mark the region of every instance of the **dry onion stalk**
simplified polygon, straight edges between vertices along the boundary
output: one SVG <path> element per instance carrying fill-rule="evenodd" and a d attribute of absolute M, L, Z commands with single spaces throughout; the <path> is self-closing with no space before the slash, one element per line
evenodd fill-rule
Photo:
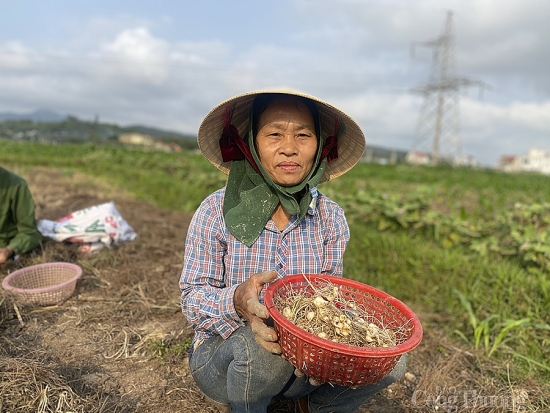
<path fill-rule="evenodd" d="M 320 286 L 314 286 L 308 281 L 309 285 L 313 289 L 313 293 L 303 290 L 289 289 L 283 298 L 277 294 L 274 298 L 274 304 L 283 316 L 298 327 L 321 338 L 340 343 L 361 347 L 369 347 L 388 348 L 402 343 L 407 340 L 407 326 L 391 327 L 384 326 L 384 321 L 377 318 L 352 301 L 346 300 L 338 287 L 328 280 Z"/>

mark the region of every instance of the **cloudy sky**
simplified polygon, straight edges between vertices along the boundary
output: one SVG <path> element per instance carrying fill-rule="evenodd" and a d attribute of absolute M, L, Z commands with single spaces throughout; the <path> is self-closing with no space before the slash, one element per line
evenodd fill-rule
<path fill-rule="evenodd" d="M 203 117 L 215 104 L 238 93 L 269 87 L 291 87 L 326 100 L 352 115 L 364 130 L 368 144 L 404 150 L 431 143 L 415 135 L 425 97 L 411 90 L 429 85 L 434 48 L 422 43 L 437 39 L 443 32 L 448 10 L 453 12 L 452 22 L 455 39 L 455 70 L 448 76 L 471 85 L 457 89 L 459 116 L 461 153 L 475 157 L 482 165 L 495 165 L 501 155 L 526 153 L 530 148 L 550 149 L 550 1 L 546 0 L 203 0 L 76 0 L 0 0 L 0 112 L 24 113 L 44 108 L 92 121 L 97 115 L 101 121 L 124 125 L 138 124 L 195 134 Z"/>

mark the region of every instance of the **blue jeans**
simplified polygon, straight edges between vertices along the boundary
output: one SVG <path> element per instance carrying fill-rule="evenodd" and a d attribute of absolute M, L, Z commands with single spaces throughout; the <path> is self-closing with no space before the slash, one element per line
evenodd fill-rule
<path fill-rule="evenodd" d="M 406 356 L 402 357 L 389 375 L 374 384 L 353 388 L 328 384 L 314 386 L 309 383 L 308 379 L 295 376 L 293 366 L 279 355 L 272 354 L 257 343 L 249 325 L 235 330 L 227 339 L 215 336 L 203 341 L 190 350 L 189 361 L 191 373 L 198 386 L 207 397 L 220 404 L 230 406 L 232 413 L 265 413 L 269 404 L 275 399 L 296 399 L 309 394 L 309 408 L 312 413 L 353 413 L 369 398 L 402 377 L 406 368 Z"/>

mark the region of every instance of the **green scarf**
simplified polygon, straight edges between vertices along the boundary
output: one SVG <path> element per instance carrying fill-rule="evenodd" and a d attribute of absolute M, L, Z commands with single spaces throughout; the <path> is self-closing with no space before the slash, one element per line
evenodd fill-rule
<path fill-rule="evenodd" d="M 253 158 L 261 172 L 261 176 L 257 173 L 249 162 L 245 159 L 232 162 L 226 188 L 223 209 L 225 221 L 230 233 L 247 246 L 252 246 L 259 236 L 279 203 L 290 215 L 298 215 L 300 221 L 305 216 L 312 200 L 311 190 L 317 186 L 325 170 L 327 162 L 326 158 L 320 161 L 323 144 L 320 131 L 316 157 L 311 171 L 302 182 L 294 186 L 283 186 L 276 184 L 262 166 L 254 145 L 252 128 L 252 115 L 248 135 L 248 145 L 251 151 Z"/>

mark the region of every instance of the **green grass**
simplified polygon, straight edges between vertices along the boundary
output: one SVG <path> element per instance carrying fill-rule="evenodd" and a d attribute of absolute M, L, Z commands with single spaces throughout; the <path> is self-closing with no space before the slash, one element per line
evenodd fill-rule
<path fill-rule="evenodd" d="M 496 254 L 481 254 L 460 243 L 443 245 L 430 231 L 413 231 L 395 226 L 384 231 L 378 230 L 375 222 L 363 221 L 350 214 L 351 240 L 344 258 L 345 275 L 384 290 L 416 309 L 441 315 L 445 321 L 437 327 L 458 340 L 465 340 L 503 363 L 512 362 L 515 375 L 532 375 L 546 382 L 550 381 L 550 278 L 548 269 L 530 265 L 516 256 L 509 257 Z M 424 200 L 443 217 L 451 217 L 456 220 L 489 222 L 497 216 L 505 216 L 517 202 L 528 204 L 550 202 L 550 177 L 533 174 L 507 174 L 495 171 L 400 165 L 381 165 L 360 163 L 348 173 L 332 182 L 321 185 L 320 190 L 341 204 L 353 208 L 359 194 L 378 194 L 389 199 L 415 195 Z M 2 141 L 0 145 L 0 164 L 6 167 L 30 168 L 36 166 L 55 167 L 68 173 L 83 172 L 164 208 L 193 212 L 205 196 L 225 184 L 225 176 L 212 167 L 200 154 L 186 152 L 178 154 L 125 149 L 120 147 L 85 144 L 45 145 Z M 550 223 L 550 217 L 542 217 L 542 222 Z"/>
<path fill-rule="evenodd" d="M 186 338 L 181 341 L 175 342 L 167 342 L 163 340 L 153 340 L 149 343 L 149 347 L 154 356 L 158 358 L 161 363 L 164 363 L 166 358 L 170 356 L 175 356 L 180 360 L 189 351 L 191 344 L 192 338 Z"/>
<path fill-rule="evenodd" d="M 550 280 L 547 273 L 537 269 L 526 269 L 519 260 L 498 257 L 489 258 L 480 256 L 460 247 L 449 249 L 442 248 L 437 242 L 418 235 L 412 236 L 406 232 L 380 232 L 375 227 L 351 224 L 352 237 L 344 258 L 344 270 L 347 277 L 355 279 L 385 291 L 416 309 L 438 314 L 446 321 L 437 327 L 448 334 L 471 342 L 474 347 L 485 350 L 486 355 L 503 360 L 515 360 L 517 367 L 515 374 L 524 375 L 531 371 L 546 381 L 550 377 L 550 358 L 548 354 L 550 343 L 550 301 L 548 295 Z"/>
<path fill-rule="evenodd" d="M 207 194 L 224 185 L 226 176 L 214 169 L 201 155 L 188 152 L 184 155 L 154 151 L 145 151 L 137 149 L 128 149 L 118 146 L 87 144 L 71 144 L 49 145 L 7 141 L 0 141 L 0 159 L 2 163 L 15 165 L 22 167 L 42 166 L 59 168 L 68 171 L 80 171 L 101 179 L 115 187 L 131 192 L 138 198 L 154 203 L 160 207 L 176 210 L 193 211 Z"/>
<path fill-rule="evenodd" d="M 360 163 L 342 177 L 324 185 L 331 194 L 350 194 L 359 191 L 405 195 L 411 193 L 419 193 L 431 198 L 432 202 L 446 212 L 459 214 L 467 218 L 485 217 L 499 210 L 512 207 L 516 202 L 537 203 L 550 200 L 548 189 L 550 177 L 532 173 L 511 174 L 487 169 L 476 170 L 464 168 L 452 168 L 448 166 L 429 167 L 402 164 L 394 165 L 383 165 Z"/>

